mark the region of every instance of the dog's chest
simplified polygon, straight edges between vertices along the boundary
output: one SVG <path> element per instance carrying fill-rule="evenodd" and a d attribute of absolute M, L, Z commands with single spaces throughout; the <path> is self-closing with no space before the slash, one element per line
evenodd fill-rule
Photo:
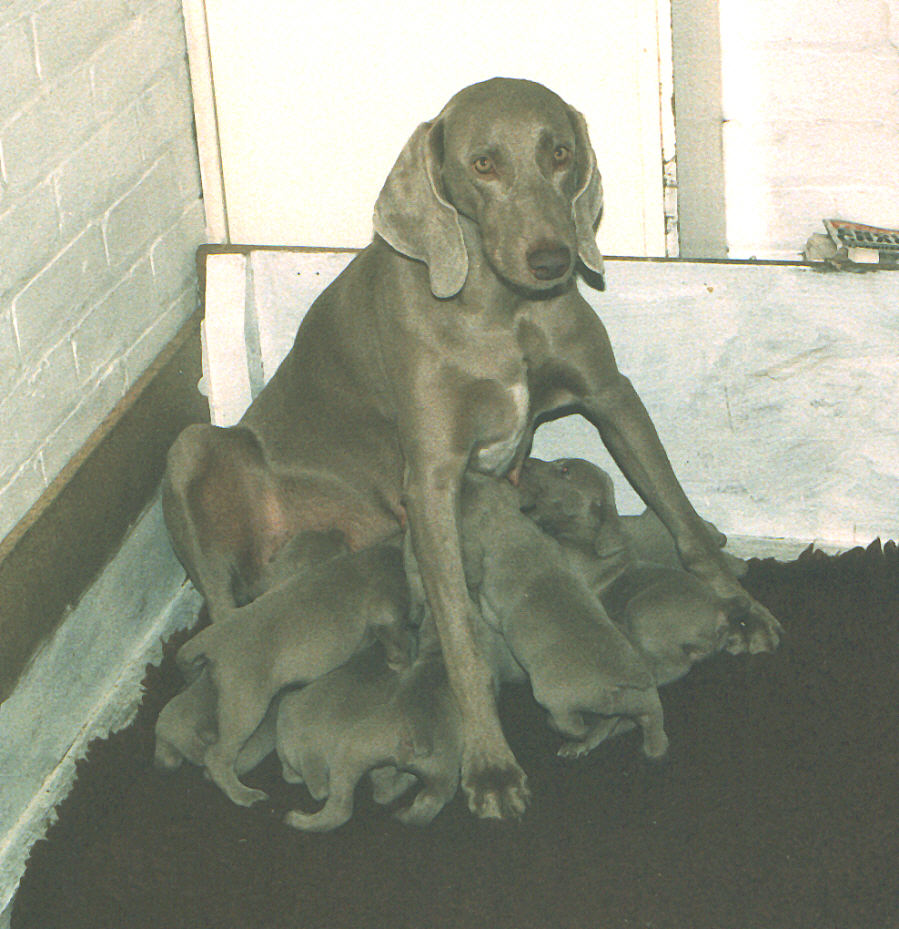
<path fill-rule="evenodd" d="M 477 471 L 494 474 L 503 474 L 511 467 L 527 429 L 529 414 L 529 397 L 526 384 L 523 380 L 507 386 L 492 384 L 492 396 L 483 402 L 491 404 L 491 408 L 480 409 L 478 418 L 484 427 L 473 450 L 471 465 Z"/>

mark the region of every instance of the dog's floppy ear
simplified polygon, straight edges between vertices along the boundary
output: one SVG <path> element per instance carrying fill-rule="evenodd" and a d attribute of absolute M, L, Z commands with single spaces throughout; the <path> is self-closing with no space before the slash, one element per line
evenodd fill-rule
<path fill-rule="evenodd" d="M 595 236 L 595 227 L 602 211 L 603 195 L 601 180 L 594 151 L 590 142 L 585 119 L 581 113 L 569 106 L 568 110 L 576 136 L 576 163 L 579 185 L 573 199 L 572 210 L 576 231 L 579 257 L 585 266 L 601 278 L 604 274 L 604 265 L 602 256 L 597 246 Z"/>
<path fill-rule="evenodd" d="M 374 231 L 397 251 L 411 258 L 425 262 L 428 267 L 431 290 L 438 298 L 447 298 L 455 295 L 462 287 L 468 274 L 468 259 L 458 215 L 454 207 L 440 194 L 437 179 L 439 153 L 442 137 L 442 124 L 438 121 L 419 125 L 396 161 L 381 191 L 374 208 Z"/>

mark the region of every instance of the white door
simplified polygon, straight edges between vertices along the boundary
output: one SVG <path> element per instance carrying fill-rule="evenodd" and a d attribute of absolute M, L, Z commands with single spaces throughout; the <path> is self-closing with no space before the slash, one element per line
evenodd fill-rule
<path fill-rule="evenodd" d="M 662 138 L 671 99 L 660 100 L 660 87 L 670 87 L 667 0 L 607 0 L 557 5 L 531 0 L 456 0 L 455 4 L 417 3 L 372 4 L 351 0 L 305 3 L 270 0 L 183 0 L 188 29 L 207 209 L 215 241 L 272 245 L 363 246 L 370 241 L 372 207 L 390 167 L 417 123 L 434 116 L 452 94 L 465 85 L 497 75 L 529 78 L 544 83 L 585 114 L 603 177 L 607 203 L 597 240 L 606 255 L 666 255 Z"/>

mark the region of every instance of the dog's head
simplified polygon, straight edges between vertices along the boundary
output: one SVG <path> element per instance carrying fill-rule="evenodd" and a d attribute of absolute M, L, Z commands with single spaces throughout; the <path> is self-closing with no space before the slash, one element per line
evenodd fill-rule
<path fill-rule="evenodd" d="M 451 297 L 462 288 L 468 273 L 468 257 L 460 216 L 474 223 L 485 259 L 498 276 L 516 288 L 535 294 L 552 291 L 572 276 L 577 258 L 592 272 L 601 277 L 604 264 L 595 241 L 595 227 L 602 209 L 601 180 L 583 116 L 542 85 L 529 81 L 497 78 L 467 87 L 454 96 L 435 119 L 419 126 L 398 158 L 375 204 L 374 231 L 400 253 L 428 264 L 432 292 L 439 297 Z"/>
<path fill-rule="evenodd" d="M 523 465 L 519 481 L 520 504 L 523 511 L 546 532 L 558 539 L 592 547 L 597 555 L 604 557 L 619 556 L 625 549 L 625 542 L 621 533 L 612 480 L 607 473 L 593 464 L 582 459 L 560 459 L 550 462 L 529 458 Z"/>

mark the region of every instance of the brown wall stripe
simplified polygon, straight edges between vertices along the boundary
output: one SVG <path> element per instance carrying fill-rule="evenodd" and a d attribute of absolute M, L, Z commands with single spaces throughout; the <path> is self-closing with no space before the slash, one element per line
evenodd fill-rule
<path fill-rule="evenodd" d="M 201 376 L 200 311 L 191 317 L 7 537 L 0 544 L 0 702 L 6 699 L 31 658 L 61 621 L 68 606 L 75 604 L 103 569 L 159 486 L 169 445 L 187 424 L 209 420 L 207 403 L 196 387 Z"/>

